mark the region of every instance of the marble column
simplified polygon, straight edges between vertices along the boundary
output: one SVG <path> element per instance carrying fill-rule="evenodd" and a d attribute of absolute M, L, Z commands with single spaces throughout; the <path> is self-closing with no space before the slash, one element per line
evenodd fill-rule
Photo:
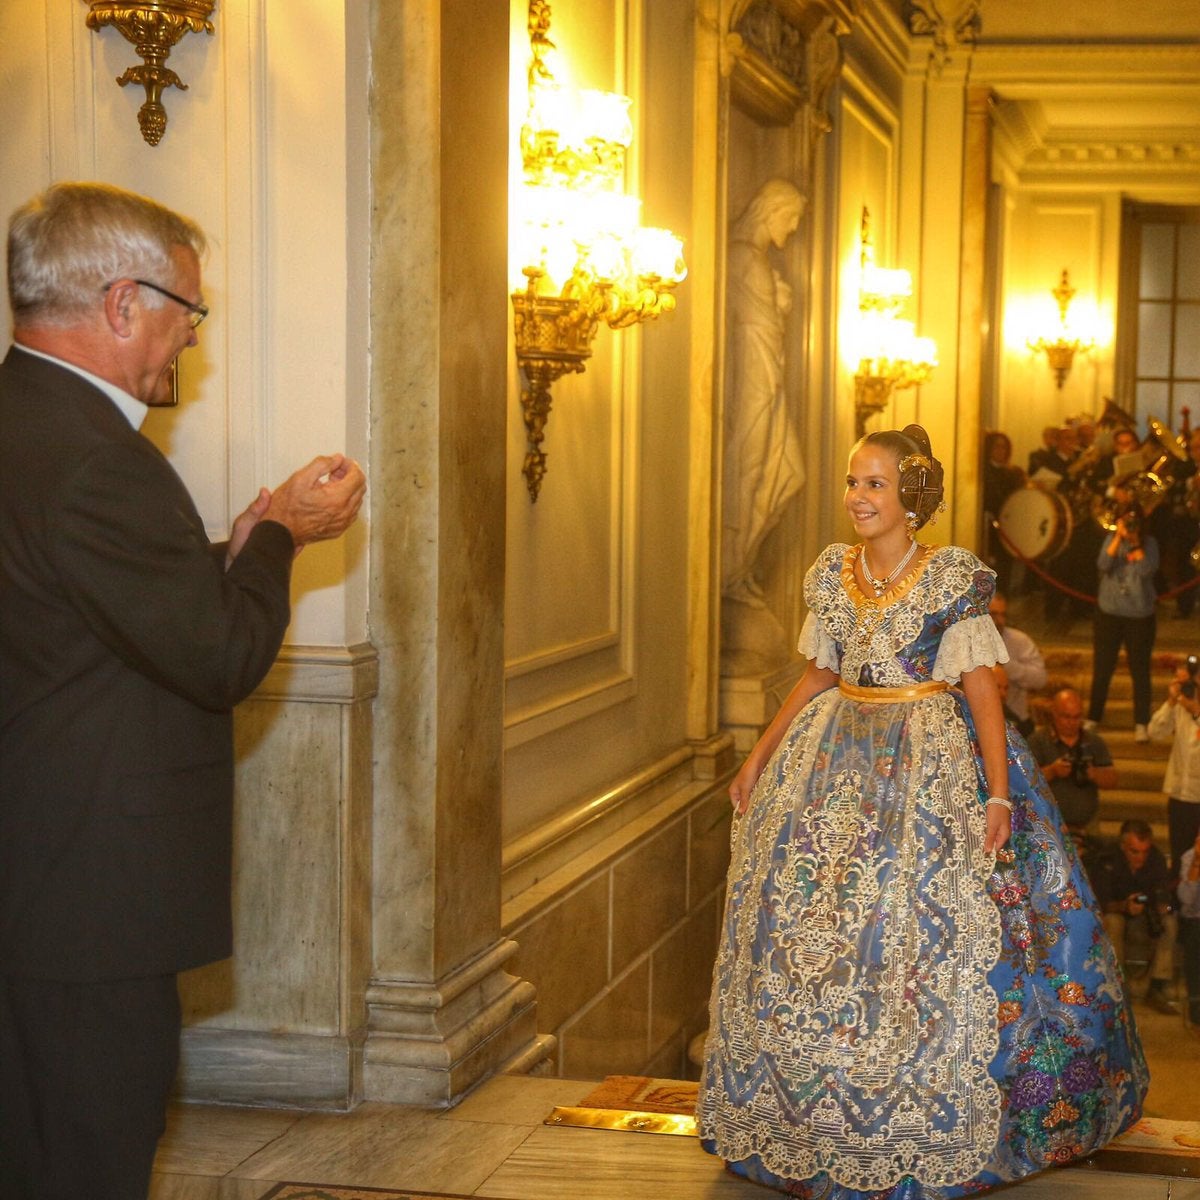
<path fill-rule="evenodd" d="M 504 969 L 516 946 L 500 936 L 500 837 L 507 370 L 507 130 L 509 10 L 507 0 L 374 0 L 372 19 L 372 443 L 371 638 L 379 653 L 380 685 L 375 724 L 373 859 L 373 948 L 363 1072 L 366 1099 L 445 1106 L 494 1070 L 532 1064 L 543 1051 L 536 1034 L 533 988 Z"/>
<path fill-rule="evenodd" d="M 987 212 L 991 167 L 991 89 L 983 85 L 967 86 L 965 94 L 958 364 L 958 439 L 963 451 L 956 456 L 956 505 L 953 517 L 952 535 L 955 544 L 983 549 L 976 515 L 983 509 L 979 464 L 982 453 L 982 425 L 981 420 L 984 340 L 982 333 L 986 324 Z"/>

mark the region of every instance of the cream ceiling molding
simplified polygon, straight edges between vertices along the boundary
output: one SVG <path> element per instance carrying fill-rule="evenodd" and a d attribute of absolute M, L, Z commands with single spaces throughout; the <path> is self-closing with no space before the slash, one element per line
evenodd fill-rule
<path fill-rule="evenodd" d="M 128 67 L 116 82 L 123 87 L 131 82 L 141 84 L 145 88 L 146 100 L 139 110 L 138 119 L 144 141 L 153 146 L 160 142 L 167 124 L 167 113 L 161 102 L 162 89 L 173 86 L 186 91 L 188 86 L 165 63 L 176 43 L 188 32 L 213 34 L 214 28 L 210 18 L 216 0 L 145 0 L 141 3 L 120 3 L 113 0 L 83 0 L 90 5 L 85 24 L 95 32 L 111 24 L 132 44 L 143 61 L 142 65 Z"/>
<path fill-rule="evenodd" d="M 912 36 L 928 36 L 932 38 L 931 64 L 939 72 L 949 61 L 956 47 L 974 47 L 982 30 L 981 0 L 916 0 L 903 0 L 902 16 Z"/>
<path fill-rule="evenodd" d="M 806 108 L 815 131 L 828 132 L 831 125 L 825 102 L 842 66 L 841 38 L 851 31 L 860 6 L 859 0 L 742 0 L 734 6 L 723 45 L 722 71 L 730 78 L 732 101 L 762 124 L 789 126 L 799 111 Z"/>

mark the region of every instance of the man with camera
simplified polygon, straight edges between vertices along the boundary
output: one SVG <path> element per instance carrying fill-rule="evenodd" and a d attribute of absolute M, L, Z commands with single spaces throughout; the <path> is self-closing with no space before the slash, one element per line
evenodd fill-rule
<path fill-rule="evenodd" d="M 1117 786 L 1117 773 L 1107 745 L 1097 733 L 1083 728 L 1083 712 L 1081 699 L 1077 689 L 1066 687 L 1055 693 L 1050 706 L 1051 729 L 1039 728 L 1029 736 L 1028 744 L 1054 795 L 1065 824 L 1081 854 L 1084 850 L 1088 829 L 1098 810 L 1100 789 Z"/>
<path fill-rule="evenodd" d="M 1172 909 L 1172 891 L 1165 857 L 1153 842 L 1153 833 L 1147 822 L 1132 817 L 1122 824 L 1118 846 L 1097 857 L 1091 869 L 1091 879 L 1103 914 L 1104 924 L 1119 960 L 1124 962 L 1127 934 L 1137 922 L 1150 944 L 1150 982 L 1145 998 L 1147 1005 L 1160 1013 L 1178 1016 L 1180 1008 L 1167 994 L 1173 978 L 1173 957 L 1177 934 L 1177 918 Z"/>
<path fill-rule="evenodd" d="M 1098 725 L 1103 719 L 1109 688 L 1122 644 L 1125 649 L 1133 687 L 1135 742 L 1147 742 L 1151 702 L 1151 656 L 1155 638 L 1157 594 L 1154 582 L 1161 558 L 1157 539 L 1145 531 L 1145 517 L 1132 491 L 1117 488 L 1118 507 L 1114 530 L 1106 538 L 1097 558 L 1099 580 L 1093 630 L 1093 671 L 1088 718 Z"/>
<path fill-rule="evenodd" d="M 1192 654 L 1183 666 L 1176 668 L 1173 681 L 1169 684 L 1167 698 L 1151 718 L 1149 729 L 1152 740 L 1171 740 L 1172 746 L 1163 782 L 1163 789 L 1168 797 L 1168 818 L 1170 866 L 1173 879 L 1179 877 L 1182 857 L 1200 833 L 1200 698 L 1197 694 L 1197 675 L 1200 670 L 1200 658 Z"/>

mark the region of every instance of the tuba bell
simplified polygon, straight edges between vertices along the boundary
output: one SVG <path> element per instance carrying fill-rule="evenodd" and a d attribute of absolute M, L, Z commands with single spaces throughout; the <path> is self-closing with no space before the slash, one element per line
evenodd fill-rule
<path fill-rule="evenodd" d="M 1137 423 L 1136 417 L 1117 404 L 1110 398 L 1105 397 L 1105 409 L 1097 421 L 1097 427 L 1112 430 L 1125 427 L 1135 428 Z"/>
<path fill-rule="evenodd" d="M 1118 520 L 1134 511 L 1141 518 L 1148 517 L 1164 500 L 1172 487 L 1174 474 L 1180 465 L 1187 462 L 1189 457 L 1184 442 L 1156 417 L 1148 417 L 1150 433 L 1140 448 L 1141 469 L 1114 479 L 1105 494 L 1096 501 L 1092 514 L 1107 532 L 1115 531 Z M 1110 401 L 1106 401 L 1105 417 L 1123 421 L 1129 415 Z"/>
<path fill-rule="evenodd" d="M 1141 447 L 1146 470 L 1160 476 L 1173 474 L 1179 464 L 1186 463 L 1189 459 L 1187 448 L 1182 438 L 1174 434 L 1165 424 L 1154 417 L 1150 417 L 1147 422 L 1151 433 Z"/>

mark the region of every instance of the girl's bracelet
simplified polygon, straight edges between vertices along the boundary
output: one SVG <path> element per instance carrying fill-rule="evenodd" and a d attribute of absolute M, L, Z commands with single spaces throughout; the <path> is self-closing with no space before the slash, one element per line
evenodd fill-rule
<path fill-rule="evenodd" d="M 1009 799 L 1003 797 L 993 796 L 989 796 L 987 800 L 987 805 L 997 805 L 1002 807 L 1011 812 L 1013 806 Z"/>

